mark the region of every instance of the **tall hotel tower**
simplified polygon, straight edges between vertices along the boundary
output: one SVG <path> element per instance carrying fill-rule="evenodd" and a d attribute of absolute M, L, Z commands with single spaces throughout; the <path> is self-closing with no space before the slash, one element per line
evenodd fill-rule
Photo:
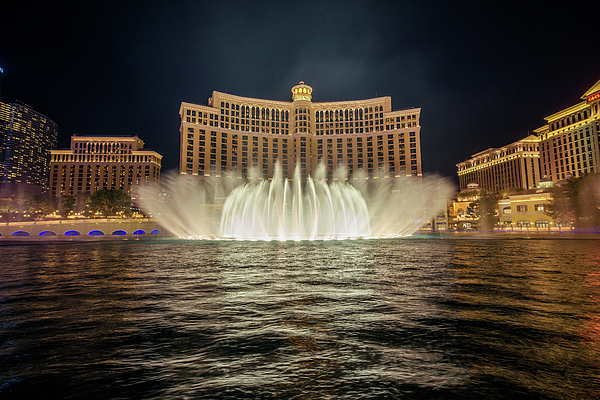
<path fill-rule="evenodd" d="M 23 103 L 18 102 L 0 101 L 0 197 L 7 197 L 20 191 L 27 191 L 34 196 L 48 190 L 48 176 L 50 164 L 50 151 L 57 147 L 58 125 L 51 119 L 35 111 L 30 107 Z"/>
<path fill-rule="evenodd" d="M 414 108 L 392 111 L 391 97 L 381 97 L 364 100 L 335 102 L 312 102 L 312 88 L 301 82 L 292 88 L 292 102 L 242 97 L 214 91 L 208 102 L 208 106 L 184 102 L 180 106 L 180 174 L 217 177 L 250 178 L 250 169 L 258 170 L 258 179 L 272 179 L 277 161 L 281 166 L 284 177 L 293 178 L 295 166 L 299 166 L 302 178 L 315 174 L 318 164 L 326 165 L 329 179 L 333 178 L 333 171 L 341 166 L 347 169 L 348 179 L 357 179 L 357 172 L 362 171 L 365 178 L 373 179 L 406 176 L 422 176 L 420 146 L 420 108 Z"/>
<path fill-rule="evenodd" d="M 534 134 L 519 141 L 500 148 L 487 149 L 474 155 L 469 159 L 457 164 L 460 189 L 465 189 L 471 183 L 476 183 L 482 188 L 494 192 L 513 187 L 528 189 L 536 188 L 541 179 L 549 179 L 555 183 L 570 176 L 577 177 L 600 171 L 600 80 L 582 95 L 577 103 L 545 118 L 546 124 L 534 130 Z"/>

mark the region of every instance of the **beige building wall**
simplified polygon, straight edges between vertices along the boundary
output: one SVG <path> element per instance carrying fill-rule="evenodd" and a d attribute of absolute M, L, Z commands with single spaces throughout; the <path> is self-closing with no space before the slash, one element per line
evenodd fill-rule
<path fill-rule="evenodd" d="M 489 149 L 476 154 L 469 159 L 457 164 L 460 188 L 464 189 L 471 182 L 477 183 L 484 189 L 496 192 L 512 187 L 527 189 L 535 188 L 544 176 L 554 182 L 567 178 L 567 174 L 577 177 L 587 173 L 599 172 L 600 152 L 599 140 L 600 130 L 600 80 L 581 96 L 582 101 L 572 106 L 546 117 L 547 124 L 535 130 L 533 135 L 504 147 Z"/>
<path fill-rule="evenodd" d="M 218 177 L 225 176 L 242 179 L 248 178 L 252 168 L 259 171 L 259 179 L 272 179 L 277 161 L 282 167 L 283 175 L 291 179 L 297 164 L 304 179 L 309 175 L 315 176 L 318 165 L 322 163 L 326 166 L 329 179 L 340 165 L 346 169 L 350 178 L 357 179 L 355 174 L 361 170 L 367 178 L 386 178 L 400 176 L 422 176 L 420 141 L 420 108 L 392 111 L 391 97 L 385 97 L 354 101 L 312 103 L 312 87 L 301 83 L 292 88 L 292 102 L 286 102 L 242 97 L 214 91 L 207 106 L 183 102 L 180 108 L 181 153 L 179 170 L 181 174 Z"/>
<path fill-rule="evenodd" d="M 542 173 L 554 182 L 565 179 L 568 172 L 575 177 L 588 173 L 599 172 L 598 164 L 600 160 L 600 151 L 598 137 L 600 133 L 600 80 L 581 96 L 582 101 L 572 106 L 546 117 L 547 124 L 537 129 L 536 133 L 540 136 L 540 146 Z"/>
<path fill-rule="evenodd" d="M 500 148 L 493 148 L 477 153 L 469 159 L 457 164 L 460 190 L 465 189 L 469 183 L 477 183 L 482 188 L 488 191 L 495 192 L 510 188 L 520 188 L 527 189 L 536 187 L 540 179 L 539 138 L 533 134 L 528 137 Z"/>
<path fill-rule="evenodd" d="M 71 145 L 69 150 L 51 150 L 51 163 L 49 183 L 51 196 L 56 197 L 81 193 L 92 193 L 97 190 L 106 189 L 121 189 L 134 199 L 139 198 L 141 187 L 146 186 L 158 186 L 160 181 L 160 173 L 162 156 L 155 151 L 143 149 L 144 142 L 136 136 L 131 137 L 99 136 L 79 136 L 73 135 L 71 139 Z"/>
<path fill-rule="evenodd" d="M 555 224 L 551 217 L 545 214 L 551 195 L 546 189 L 531 189 L 509 196 L 508 202 L 505 200 L 499 203 L 499 207 L 500 223 L 509 224 L 513 227 L 545 228 L 554 227 Z"/>

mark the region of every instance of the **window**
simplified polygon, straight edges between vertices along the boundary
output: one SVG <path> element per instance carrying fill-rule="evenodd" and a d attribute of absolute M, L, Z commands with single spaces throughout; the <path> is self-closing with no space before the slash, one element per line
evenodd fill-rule
<path fill-rule="evenodd" d="M 518 221 L 517 224 L 518 227 L 528 227 L 530 226 L 530 222 L 525 220 L 520 220 L 522 221 Z"/>
<path fill-rule="evenodd" d="M 510 215 L 511 213 L 511 208 L 509 207 L 505 207 L 504 209 L 503 207 L 502 213 L 505 215 Z"/>
<path fill-rule="evenodd" d="M 527 212 L 527 205 L 517 205 L 517 212 Z"/>
<path fill-rule="evenodd" d="M 535 207 L 535 211 L 544 211 L 545 209 L 545 204 L 536 204 Z"/>
<path fill-rule="evenodd" d="M 535 226 L 538 228 L 548 228 L 549 226 L 549 221 L 545 220 L 537 220 L 539 221 L 535 221 Z"/>

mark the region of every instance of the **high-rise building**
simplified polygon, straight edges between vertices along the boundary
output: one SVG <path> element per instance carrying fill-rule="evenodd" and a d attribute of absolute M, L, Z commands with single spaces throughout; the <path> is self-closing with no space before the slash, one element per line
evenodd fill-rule
<path fill-rule="evenodd" d="M 48 190 L 47 181 L 50 162 L 50 151 L 57 147 L 58 125 L 51 119 L 37 112 L 24 103 L 16 102 L 0 101 L 0 196 L 8 196 L 19 191 L 28 191 L 32 196 Z"/>
<path fill-rule="evenodd" d="M 540 136 L 540 143 L 542 174 L 551 179 L 555 182 L 565 178 L 568 173 L 575 177 L 588 173 L 599 172 L 600 152 L 599 144 L 600 126 L 600 80 L 585 93 L 581 97 L 581 101 L 572 106 L 546 117 L 547 124 L 534 131 Z"/>
<path fill-rule="evenodd" d="M 72 135 L 70 149 L 62 150 L 52 150 L 51 155 L 51 171 L 49 179 L 50 193 L 52 197 L 57 197 L 82 193 L 90 194 L 97 190 L 106 189 L 121 189 L 133 199 L 139 198 L 141 188 L 145 186 L 158 187 L 160 180 L 160 176 L 162 155 L 150 149 L 143 149 L 144 142 L 136 136 L 131 137 L 111 136 L 82 136 Z"/>
<path fill-rule="evenodd" d="M 600 80 L 581 96 L 581 101 L 572 106 L 546 117 L 547 124 L 534 130 L 534 135 L 500 148 L 489 149 L 476 154 L 469 159 L 457 164 L 460 188 L 465 189 L 469 183 L 476 183 L 486 190 L 496 192 L 513 187 L 525 189 L 535 189 L 543 178 L 556 182 L 565 179 L 568 175 L 576 177 L 589 173 L 599 172 L 600 154 L 599 138 L 600 132 Z"/>
<path fill-rule="evenodd" d="M 299 166 L 302 178 L 315 174 L 319 164 L 325 165 L 329 179 L 337 168 L 345 167 L 349 179 L 355 179 L 359 171 L 367 178 L 385 178 L 422 175 L 420 144 L 420 108 L 392 110 L 391 97 L 381 97 L 364 100 L 335 102 L 312 102 L 312 87 L 301 82 L 292 88 L 292 101 L 279 101 L 242 97 L 214 91 L 207 105 L 182 102 L 179 113 L 181 118 L 180 133 L 180 164 L 179 169 L 181 174 L 205 176 L 226 176 L 243 179 L 250 178 L 249 171 L 253 169 L 259 171 L 258 178 L 272 179 L 277 161 L 281 165 L 283 176 L 292 179 L 295 167 Z"/>
<path fill-rule="evenodd" d="M 466 189 L 471 182 L 488 191 L 497 192 L 510 188 L 517 188 L 528 189 L 537 187 L 540 178 L 540 167 L 539 138 L 533 134 L 523 139 L 500 148 L 491 148 L 475 154 L 469 159 L 457 164 L 460 190 Z"/>

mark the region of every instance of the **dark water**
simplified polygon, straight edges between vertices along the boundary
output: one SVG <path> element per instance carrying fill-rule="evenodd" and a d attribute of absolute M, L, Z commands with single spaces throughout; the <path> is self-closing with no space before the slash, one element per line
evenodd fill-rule
<path fill-rule="evenodd" d="M 600 399 L 600 240 L 406 240 L 267 243 L 163 241 L 0 246 L 0 398 L 131 399 L 253 398 L 292 399 L 539 399 Z"/>

